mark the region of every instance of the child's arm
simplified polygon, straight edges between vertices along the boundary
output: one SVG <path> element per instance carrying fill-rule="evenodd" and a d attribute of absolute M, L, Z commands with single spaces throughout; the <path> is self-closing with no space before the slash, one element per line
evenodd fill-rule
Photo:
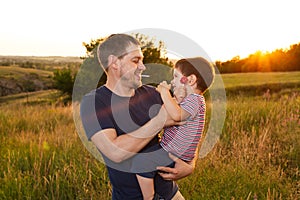
<path fill-rule="evenodd" d="M 186 96 L 186 89 L 183 85 L 182 87 L 176 88 L 173 93 L 174 94 L 174 98 L 173 99 L 177 102 L 175 103 L 180 104 Z"/>
<path fill-rule="evenodd" d="M 141 189 L 143 195 L 143 199 L 146 200 L 152 200 L 154 197 L 155 193 L 154 182 L 153 178 L 149 178 L 143 177 L 139 175 L 136 175 L 137 179 Z"/>
<path fill-rule="evenodd" d="M 170 85 L 169 85 L 164 81 L 159 85 L 157 89 L 160 93 L 166 109 L 169 114 L 174 121 L 182 121 L 186 119 L 191 115 L 183 109 L 178 105 L 176 101 L 171 95 L 169 91 L 170 87 Z"/>

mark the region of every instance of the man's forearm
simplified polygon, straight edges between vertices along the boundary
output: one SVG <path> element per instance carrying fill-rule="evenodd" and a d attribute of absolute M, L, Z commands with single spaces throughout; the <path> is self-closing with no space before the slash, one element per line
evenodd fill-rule
<path fill-rule="evenodd" d="M 114 142 L 113 140 L 114 145 L 119 149 L 115 152 L 117 153 L 116 157 L 121 161 L 125 160 L 131 157 L 136 153 L 138 152 L 149 143 L 152 139 L 163 127 L 164 123 L 163 123 L 156 118 L 153 118 L 143 126 L 136 130 L 130 133 L 126 134 L 120 136 L 115 138 Z"/>
<path fill-rule="evenodd" d="M 91 138 L 93 142 L 97 147 L 104 155 L 110 159 L 115 162 L 120 162 L 127 159 L 132 156 L 136 153 L 140 151 L 143 147 L 147 145 L 152 138 L 163 128 L 165 118 L 165 114 L 160 111 L 158 115 L 149 121 L 138 129 L 130 133 L 124 134 L 120 136 L 117 136 L 115 129 L 107 129 L 103 130 L 96 134 Z"/>

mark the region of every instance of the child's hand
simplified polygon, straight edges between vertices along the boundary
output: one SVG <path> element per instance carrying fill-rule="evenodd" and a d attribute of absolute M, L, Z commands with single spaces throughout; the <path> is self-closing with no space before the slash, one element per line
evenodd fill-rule
<path fill-rule="evenodd" d="M 169 83 L 168 85 L 166 81 L 164 81 L 160 83 L 157 87 L 157 91 L 161 92 L 160 93 L 168 91 L 171 89 L 171 85 Z"/>
<path fill-rule="evenodd" d="M 162 86 L 167 89 L 170 90 L 171 88 L 171 84 L 169 84 L 165 81 L 162 81 L 160 84 L 160 86 Z"/>

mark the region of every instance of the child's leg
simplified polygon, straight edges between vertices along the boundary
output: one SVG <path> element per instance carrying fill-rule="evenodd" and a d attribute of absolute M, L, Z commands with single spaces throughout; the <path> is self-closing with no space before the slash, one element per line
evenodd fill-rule
<path fill-rule="evenodd" d="M 152 200 L 154 196 L 155 192 L 154 187 L 154 182 L 153 178 L 149 178 L 138 175 L 136 175 L 143 195 L 143 199 L 146 200 Z"/>

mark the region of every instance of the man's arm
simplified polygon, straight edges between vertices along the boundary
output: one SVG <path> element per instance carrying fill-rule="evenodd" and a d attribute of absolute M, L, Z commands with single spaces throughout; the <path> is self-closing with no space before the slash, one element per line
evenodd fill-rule
<path fill-rule="evenodd" d="M 162 107 L 158 115 L 153 118 L 149 121 L 143 126 L 133 132 L 117 136 L 116 130 L 111 128 L 102 130 L 93 135 L 91 138 L 92 141 L 103 154 L 111 160 L 115 162 L 121 162 L 127 159 L 132 156 L 139 151 L 150 142 L 153 137 L 162 129 L 166 120 L 167 114 L 165 110 L 162 105 Z"/>

